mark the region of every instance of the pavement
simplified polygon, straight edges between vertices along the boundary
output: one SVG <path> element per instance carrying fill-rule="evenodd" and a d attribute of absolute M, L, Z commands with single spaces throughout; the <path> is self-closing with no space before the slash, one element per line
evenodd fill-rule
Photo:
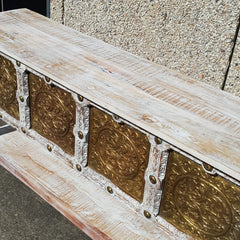
<path fill-rule="evenodd" d="M 61 214 L 25 185 L 2 167 L 0 165 L 0 240 L 88 240 L 92 239 L 87 236 Z M 0 121 L 0 127 L 4 124 Z"/>

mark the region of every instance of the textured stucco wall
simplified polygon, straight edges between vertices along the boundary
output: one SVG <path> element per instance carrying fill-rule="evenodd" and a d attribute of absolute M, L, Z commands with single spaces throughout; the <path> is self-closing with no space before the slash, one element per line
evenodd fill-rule
<path fill-rule="evenodd" d="M 210 84 L 216 87 L 220 88 L 224 80 L 229 63 L 229 57 L 231 54 L 237 26 L 239 24 L 240 6 L 240 0 L 204 0 L 200 1 L 196 0 L 121 0 L 51 0 L 51 17 L 57 21 L 63 23 L 68 26 L 140 56 L 188 75 L 196 79 Z M 234 93 L 240 95 L 233 87 L 229 88 L 227 80 L 226 90 Z M 230 68 L 229 73 L 235 74 Z M 62 13 L 61 18 L 59 15 L 60 9 Z M 237 88 L 240 83 L 235 84 Z M 240 50 L 235 47 L 235 51 Z"/>
<path fill-rule="evenodd" d="M 63 19 L 64 11 L 63 7 L 64 5 L 64 1 L 62 0 L 50 0 L 50 17 L 55 21 L 60 22 L 58 23 L 63 23 Z"/>

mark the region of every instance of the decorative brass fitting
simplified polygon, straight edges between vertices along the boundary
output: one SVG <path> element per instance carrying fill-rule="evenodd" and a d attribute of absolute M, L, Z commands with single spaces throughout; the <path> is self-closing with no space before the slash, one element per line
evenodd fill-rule
<path fill-rule="evenodd" d="M 239 223 L 238 219 L 240 211 L 239 199 L 240 193 L 240 188 L 236 185 L 223 177 L 218 175 L 214 176 L 205 171 L 211 171 L 211 166 L 203 166 L 195 162 L 191 159 L 173 150 L 169 155 L 164 187 L 161 203 L 159 215 L 185 233 L 191 235 L 195 239 L 203 239 L 208 240 L 217 239 L 233 239 L 240 234 Z"/>
<path fill-rule="evenodd" d="M 51 82 L 50 78 L 45 77 L 44 79 L 32 73 L 28 73 L 29 87 L 29 101 L 31 116 L 30 120 L 31 128 L 37 132 L 42 136 L 61 148 L 65 152 L 70 155 L 74 155 L 75 143 L 75 137 L 73 133 L 73 128 L 75 124 L 76 119 L 75 115 L 76 111 L 76 105 L 74 100 L 70 92 L 67 92 L 57 86 L 51 87 Z M 46 83 L 49 78 L 50 84 Z"/>
<path fill-rule="evenodd" d="M 20 67 L 21 66 L 21 62 L 20 61 L 16 61 L 17 66 Z"/>
<path fill-rule="evenodd" d="M 0 108 L 13 117 L 18 120 L 19 120 L 19 104 L 18 100 L 16 96 L 17 90 L 17 77 L 15 65 L 11 61 L 7 59 L 2 56 L 0 56 L 0 91 L 1 95 L 0 100 Z"/>
<path fill-rule="evenodd" d="M 88 149 L 88 167 L 99 173 L 109 179 L 114 184 L 127 194 L 142 203 L 144 193 L 145 181 L 144 177 L 146 168 L 147 168 L 148 164 L 150 145 L 147 135 L 132 127 L 127 124 L 122 125 L 117 123 L 114 118 L 114 115 L 110 115 L 94 107 L 91 107 L 90 112 L 89 146 Z"/>

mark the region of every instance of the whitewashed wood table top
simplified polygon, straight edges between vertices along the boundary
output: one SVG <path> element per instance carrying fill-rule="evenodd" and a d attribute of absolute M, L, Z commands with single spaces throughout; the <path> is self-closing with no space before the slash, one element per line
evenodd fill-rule
<path fill-rule="evenodd" d="M 220 90 L 198 82 L 178 73 L 138 57 L 81 33 L 58 24 L 27 9 L 22 9 L 0 13 L 0 51 L 12 57 L 35 70 L 40 72 L 62 85 L 107 109 L 145 130 L 161 138 L 175 146 L 239 180 L 240 180 L 240 99 Z"/>

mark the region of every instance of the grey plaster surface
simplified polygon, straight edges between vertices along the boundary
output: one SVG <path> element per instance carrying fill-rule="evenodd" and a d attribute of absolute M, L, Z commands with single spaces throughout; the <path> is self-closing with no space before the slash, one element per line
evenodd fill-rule
<path fill-rule="evenodd" d="M 224 79 L 229 62 L 229 57 L 232 50 L 233 42 L 240 11 L 240 0 L 204 0 L 200 1 L 194 0 L 127 0 L 67 0 L 62 1 L 64 8 L 63 21 L 65 25 L 85 33 L 128 51 L 190 76 L 197 80 L 208 83 L 216 87 L 220 88 Z"/>
<path fill-rule="evenodd" d="M 26 186 L 2 167 L 0 165 L 0 240 L 89 240 L 91 239 L 82 232 L 62 215 Z M 4 125 L 1 121 L 0 125 Z"/>
<path fill-rule="evenodd" d="M 235 48 L 233 53 L 233 57 L 231 63 L 227 80 L 225 88 L 225 90 L 236 95 L 240 97 L 240 33 L 239 31 Z"/>

